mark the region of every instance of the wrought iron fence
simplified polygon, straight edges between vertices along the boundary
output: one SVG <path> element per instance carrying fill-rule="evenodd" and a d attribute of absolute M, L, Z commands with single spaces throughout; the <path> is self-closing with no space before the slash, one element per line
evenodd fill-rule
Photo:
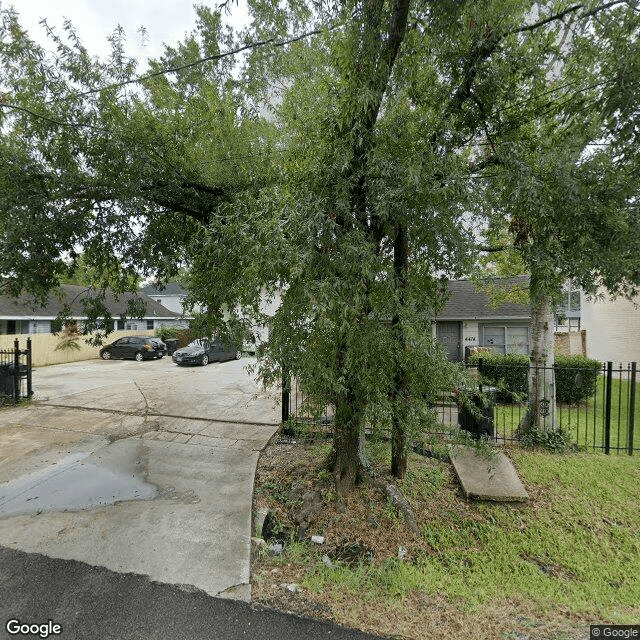
<path fill-rule="evenodd" d="M 576 445 L 585 450 L 632 454 L 640 448 L 640 435 L 636 426 L 640 420 L 640 407 L 636 401 L 638 389 L 637 366 L 635 362 L 616 366 L 611 362 L 594 367 L 538 368 L 537 373 L 544 379 L 544 385 L 552 381 L 555 385 L 556 399 L 555 408 L 548 397 L 542 397 L 535 408 L 545 429 L 562 429 Z M 478 391 L 484 395 L 490 407 L 492 426 L 484 434 L 496 442 L 516 441 L 519 437 L 519 429 L 528 408 L 528 386 L 529 366 L 503 364 L 486 366 L 481 362 L 467 367 L 478 380 Z M 443 392 L 433 407 L 443 428 L 434 433 L 449 434 L 451 426 L 464 426 L 466 414 L 455 393 Z"/>
<path fill-rule="evenodd" d="M 14 340 L 14 349 L 0 350 L 0 405 L 5 404 L 18 403 L 21 399 L 25 399 L 33 395 L 32 384 L 32 350 L 31 339 L 27 338 L 26 349 L 22 350 L 18 340 Z"/>
<path fill-rule="evenodd" d="M 632 454 L 640 449 L 640 404 L 637 400 L 639 382 L 636 363 L 614 365 L 610 362 L 586 367 L 565 367 L 554 369 L 542 367 L 538 371 L 545 383 L 553 380 L 557 401 L 553 407 L 548 397 L 540 397 L 536 409 L 540 415 L 545 429 L 562 429 L 574 443 L 584 450 Z M 503 364 L 497 369 L 480 361 L 477 365 L 465 365 L 477 380 L 476 398 L 478 409 L 475 416 L 463 407 L 459 393 L 451 390 L 444 391 L 429 403 L 430 409 L 435 412 L 440 427 L 428 433 L 448 435 L 459 428 L 477 429 L 476 435 L 485 435 L 497 443 L 519 441 L 520 427 L 528 407 L 529 365 Z M 282 421 L 285 426 L 293 422 L 328 429 L 333 421 L 333 406 L 312 404 L 301 391 L 298 381 L 284 376 L 283 381 L 282 408 Z"/>
<path fill-rule="evenodd" d="M 333 422 L 333 407 L 327 403 L 318 404 L 313 402 L 301 389 L 297 378 L 290 378 L 285 371 L 282 384 L 282 423 L 285 427 L 285 434 L 293 435 L 290 431 L 291 422 L 295 422 L 302 426 L 314 426 L 314 428 L 328 429 Z"/>

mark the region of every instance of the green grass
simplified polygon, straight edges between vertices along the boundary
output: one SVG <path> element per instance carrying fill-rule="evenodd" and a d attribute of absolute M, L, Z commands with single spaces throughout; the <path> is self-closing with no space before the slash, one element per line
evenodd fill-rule
<path fill-rule="evenodd" d="M 586 402 L 576 406 L 557 405 L 557 423 L 568 432 L 575 443 L 588 449 L 604 449 L 604 433 L 605 379 L 600 375 L 595 395 Z M 610 448 L 626 449 L 628 444 L 629 422 L 629 381 L 612 379 L 612 389 L 610 443 Z M 495 426 L 501 436 L 509 438 L 515 433 L 527 405 L 497 405 L 495 411 Z M 640 454 L 640 383 L 636 383 L 635 423 L 633 443 L 635 451 Z"/>
<path fill-rule="evenodd" d="M 347 567 L 327 568 L 318 561 L 306 575 L 303 585 L 312 590 L 347 590 L 354 598 L 394 600 L 416 589 L 428 594 L 441 594 L 465 610 L 474 611 L 505 597 L 524 603 L 541 613 L 554 611 L 565 616 L 578 616 L 594 621 L 617 623 L 636 623 L 640 614 L 640 512 L 638 507 L 640 480 L 640 461 L 635 457 L 588 454 L 557 455 L 518 450 L 509 451 L 520 475 L 532 491 L 532 503 L 520 509 L 498 504 L 472 502 L 468 509 L 444 511 L 439 518 L 422 525 L 421 549 L 415 562 L 407 563 L 392 559 L 379 563 L 364 563 L 353 570 Z M 434 478 L 429 491 L 448 491 Z"/>

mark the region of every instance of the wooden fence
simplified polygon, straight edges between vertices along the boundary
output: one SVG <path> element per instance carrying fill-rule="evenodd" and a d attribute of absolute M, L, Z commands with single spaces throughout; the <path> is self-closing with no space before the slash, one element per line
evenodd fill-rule
<path fill-rule="evenodd" d="M 32 342 L 32 366 L 41 366 L 86 360 L 98 358 L 100 347 L 89 346 L 81 336 L 77 341 L 78 349 L 72 347 L 63 349 L 57 348 L 62 343 L 62 335 L 43 334 L 17 335 L 0 335 L 0 350 L 12 350 L 15 338 L 23 339 L 29 337 Z M 116 331 L 108 335 L 104 343 L 108 344 L 123 336 L 139 335 L 154 336 L 154 330 L 130 330 L 128 331 Z"/>

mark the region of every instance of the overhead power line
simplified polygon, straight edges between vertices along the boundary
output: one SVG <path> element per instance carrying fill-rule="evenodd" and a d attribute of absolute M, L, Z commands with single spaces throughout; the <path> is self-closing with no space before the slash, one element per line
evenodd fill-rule
<path fill-rule="evenodd" d="M 119 88 L 133 84 L 140 83 L 153 78 L 180 71 L 200 65 L 206 62 L 218 60 L 235 55 L 247 50 L 268 45 L 275 47 L 282 47 L 314 35 L 318 35 L 326 31 L 330 31 L 336 28 L 339 24 L 334 24 L 327 27 L 313 30 L 285 40 L 278 40 L 274 37 L 263 40 L 253 42 L 231 50 L 221 53 L 203 57 L 191 62 L 176 66 L 167 68 L 130 79 L 89 90 L 72 94 L 59 99 L 67 100 L 71 97 L 84 97 L 108 89 Z"/>

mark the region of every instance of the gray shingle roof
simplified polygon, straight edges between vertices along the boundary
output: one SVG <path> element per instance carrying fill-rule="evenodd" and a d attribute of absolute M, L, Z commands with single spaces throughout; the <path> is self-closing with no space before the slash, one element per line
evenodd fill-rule
<path fill-rule="evenodd" d="M 0 296 L 0 318 L 13 319 L 49 319 L 54 318 L 61 312 L 66 301 L 71 306 L 71 316 L 78 319 L 86 317 L 81 299 L 95 297 L 96 292 L 83 286 L 71 285 L 61 285 L 59 292 L 52 292 L 44 306 L 38 305 L 30 295 L 24 294 L 18 298 L 11 298 L 4 296 Z M 114 318 L 126 315 L 128 301 L 134 298 L 142 299 L 146 306 L 146 313 L 144 318 L 180 318 L 180 314 L 169 310 L 148 296 L 142 293 L 124 293 L 117 297 L 110 291 L 106 291 L 105 304 Z"/>
<path fill-rule="evenodd" d="M 177 282 L 170 282 L 165 285 L 159 285 L 149 284 L 141 288 L 140 291 L 149 296 L 187 296 L 187 291 Z"/>
<path fill-rule="evenodd" d="M 477 290 L 475 284 L 469 280 L 453 280 L 448 283 L 451 296 L 444 308 L 437 316 L 436 320 L 455 320 L 514 319 L 529 320 L 531 316 L 530 306 L 511 302 L 506 302 L 493 309 L 489 304 L 488 294 Z M 520 276 L 513 278 L 494 279 L 495 284 L 510 287 L 514 285 L 528 286 L 529 276 Z"/>

